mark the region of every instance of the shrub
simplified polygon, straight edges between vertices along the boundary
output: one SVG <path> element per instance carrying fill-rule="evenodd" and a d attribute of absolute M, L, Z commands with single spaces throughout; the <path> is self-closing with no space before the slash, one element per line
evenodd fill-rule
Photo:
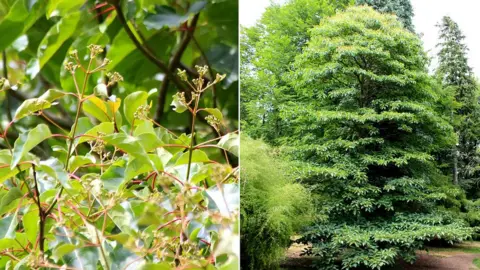
<path fill-rule="evenodd" d="M 285 250 L 291 243 L 291 238 L 297 230 L 308 223 L 312 207 L 308 192 L 299 184 L 294 182 L 290 172 L 289 164 L 276 155 L 272 154 L 272 149 L 262 142 L 243 136 L 241 142 L 242 161 L 241 210 L 241 255 L 242 267 L 249 269 L 266 269 L 273 268 L 277 265 Z"/>
<path fill-rule="evenodd" d="M 73 77 L 75 92 L 51 89 L 39 97 L 25 100 L 16 112 L 14 118 L 0 134 L 9 148 L 0 151 L 0 268 L 31 269 L 45 268 L 116 269 L 152 269 L 237 267 L 239 250 L 234 248 L 239 237 L 237 224 L 238 200 L 237 170 L 227 162 L 216 161 L 211 154 L 220 152 L 225 156 L 228 150 L 238 156 L 238 134 L 234 132 L 216 137 L 221 130 L 223 116 L 220 110 L 213 108 L 202 108 L 201 95 L 225 78 L 223 74 L 207 80 L 208 67 L 196 66 L 199 76 L 191 81 L 183 70 L 177 74 L 191 89 L 174 94 L 172 106 L 177 113 L 191 113 L 191 134 L 178 134 L 161 126 L 151 118 L 147 92 L 137 91 L 130 94 L 123 100 L 107 93 L 107 88 L 123 78 L 117 73 L 110 74 L 108 85 L 100 84 L 92 90 L 87 87 L 89 76 L 93 73 L 104 71 L 110 61 L 98 59 L 104 48 L 97 45 L 89 45 L 89 56 L 78 55 L 76 49 L 70 53 L 71 61 L 65 62 L 65 70 Z M 76 102 L 77 113 L 71 130 L 56 134 L 44 123 L 20 134 L 12 146 L 6 138 L 7 131 L 25 117 L 44 114 L 56 101 L 71 96 Z M 215 130 L 214 139 L 198 143 L 196 121 L 201 110 L 208 113 L 206 120 Z M 42 142 L 54 143 L 57 154 L 46 159 L 35 156 L 29 152 Z M 12 91 L 9 81 L 2 79 L 2 91 Z M 82 112 L 92 117 L 80 117 Z M 84 78 L 77 83 L 78 75 Z M 80 59 L 87 59 L 87 65 Z"/>

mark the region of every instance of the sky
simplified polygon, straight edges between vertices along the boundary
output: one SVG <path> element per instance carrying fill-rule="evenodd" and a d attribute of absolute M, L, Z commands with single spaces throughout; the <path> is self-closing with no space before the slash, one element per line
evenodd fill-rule
<path fill-rule="evenodd" d="M 425 49 L 431 57 L 435 56 L 438 49 L 436 47 L 438 35 L 438 29 L 435 25 L 439 22 L 443 16 L 449 16 L 456 21 L 466 37 L 465 42 L 470 50 L 468 53 L 469 63 L 476 73 L 477 77 L 480 77 L 480 15 L 478 12 L 480 9 L 480 0 L 411 0 L 414 10 L 415 15 L 413 20 L 416 32 L 421 34 Z M 246 26 L 252 26 L 260 18 L 266 7 L 270 6 L 270 0 L 240 0 L 240 24 Z M 432 62 L 432 69 L 436 64 L 435 58 Z M 283 0 L 275 0 L 275 2 L 280 2 Z"/>

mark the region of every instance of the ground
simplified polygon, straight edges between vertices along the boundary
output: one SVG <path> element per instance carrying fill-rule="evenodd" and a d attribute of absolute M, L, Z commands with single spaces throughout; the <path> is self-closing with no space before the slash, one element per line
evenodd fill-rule
<path fill-rule="evenodd" d="M 472 270 L 480 269 L 480 242 L 466 242 L 447 248 L 428 248 L 428 251 L 417 251 L 417 260 L 413 265 L 402 262 L 400 262 L 389 270 Z M 294 244 L 287 252 L 287 257 L 282 264 L 282 269 L 293 269 L 300 270 L 315 269 L 310 267 L 315 258 L 299 256 L 305 246 Z"/>

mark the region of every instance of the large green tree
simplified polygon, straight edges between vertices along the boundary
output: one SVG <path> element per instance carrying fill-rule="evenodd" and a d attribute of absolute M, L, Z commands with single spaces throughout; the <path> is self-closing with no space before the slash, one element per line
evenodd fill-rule
<path fill-rule="evenodd" d="M 324 21 L 310 31 L 311 38 L 308 45 L 296 59 L 289 81 L 294 88 L 295 99 L 284 105 L 281 111 L 282 120 L 291 127 L 292 133 L 286 136 L 287 148 L 293 157 L 309 164 L 309 174 L 304 178 L 322 198 L 317 201 L 322 210 L 318 217 L 318 224 L 310 228 L 302 240 L 314 244 L 308 252 L 321 257 L 323 263 L 330 266 L 336 257 L 341 255 L 343 269 L 349 269 L 362 265 L 372 269 L 394 263 L 395 258 L 402 257 L 409 261 L 415 260 L 415 250 L 421 248 L 425 241 L 436 239 L 455 241 L 464 239 L 472 233 L 462 222 L 438 207 L 455 208 L 456 198 L 463 194 L 461 190 L 453 187 L 448 178 L 440 175 L 432 156 L 433 151 L 454 145 L 455 139 L 452 126 L 435 112 L 431 105 L 437 103 L 437 97 L 426 67 L 428 61 L 419 38 L 414 34 L 406 30 L 394 16 L 381 14 L 368 7 L 352 7 Z"/>
<path fill-rule="evenodd" d="M 480 142 L 480 125 L 479 121 L 480 114 L 480 110 L 478 102 L 478 87 L 472 70 L 468 63 L 467 53 L 468 49 L 464 41 L 465 37 L 461 31 L 457 23 L 447 16 L 442 18 L 441 23 L 437 26 L 440 28 L 438 60 L 438 67 L 436 70 L 436 75 L 442 86 L 446 91 L 450 91 L 453 96 L 456 103 L 450 110 L 451 120 L 458 137 L 458 144 L 454 147 L 451 155 L 453 171 L 453 183 L 462 185 L 468 189 L 472 188 L 473 184 L 477 183 L 479 178 L 478 169 L 480 162 L 480 157 L 477 150 Z"/>
<path fill-rule="evenodd" d="M 414 32 L 414 26 L 412 20 L 414 15 L 413 10 L 410 0 L 356 0 L 357 5 L 367 5 L 371 6 L 376 10 L 383 13 L 391 13 L 395 14 L 402 23 L 403 23 L 404 27 L 413 32 Z"/>

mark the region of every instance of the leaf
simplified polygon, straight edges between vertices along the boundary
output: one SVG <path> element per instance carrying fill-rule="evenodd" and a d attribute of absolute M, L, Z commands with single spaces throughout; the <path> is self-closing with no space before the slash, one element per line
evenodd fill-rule
<path fill-rule="evenodd" d="M 33 99 L 28 99 L 24 101 L 16 111 L 14 118 L 15 121 L 17 121 L 36 112 L 46 109 L 51 107 L 51 103 L 49 101 L 38 98 L 31 98 Z"/>
<path fill-rule="evenodd" d="M 9 46 L 23 34 L 36 22 L 38 18 L 42 15 L 45 8 L 45 3 L 42 1 L 34 7 L 32 11 L 27 10 L 24 0 L 16 0 L 10 8 L 7 15 L 3 19 L 0 24 L 0 33 L 3 33 L 0 42 L 0 51 L 4 50 Z"/>
<path fill-rule="evenodd" d="M 64 169 L 64 164 L 61 162 L 56 158 L 50 158 L 50 159 L 43 161 L 41 161 L 39 165 L 39 169 L 43 171 L 48 175 L 59 181 L 64 188 L 70 189 L 71 187 L 70 183 L 69 182 L 69 178 L 67 173 Z"/>
<path fill-rule="evenodd" d="M 51 133 L 47 125 L 41 124 L 36 127 L 28 132 L 21 133 L 19 137 L 15 142 L 13 150 L 13 154 L 12 161 L 10 167 L 12 170 L 18 164 L 23 156 L 40 143 L 51 136 Z"/>
<path fill-rule="evenodd" d="M 174 108 L 172 109 L 178 113 L 182 113 L 188 109 L 187 105 L 182 101 L 181 97 L 177 94 L 175 94 L 174 96 L 173 94 L 173 99 L 171 105 Z"/>
<path fill-rule="evenodd" d="M 87 164 L 91 164 L 95 163 L 95 160 L 93 160 L 93 157 L 81 156 L 73 156 L 70 158 L 69 165 L 69 171 L 74 171 L 78 168 L 82 166 Z"/>
<path fill-rule="evenodd" d="M 0 215 L 4 214 L 3 213 L 4 208 L 17 199 L 21 198 L 23 195 L 23 194 L 19 188 L 15 187 L 13 187 L 1 198 L 0 203 Z"/>
<path fill-rule="evenodd" d="M 124 177 L 125 182 L 126 182 L 141 174 L 151 171 L 152 169 L 151 165 L 149 163 L 145 163 L 141 160 L 134 158 L 128 162 L 125 172 L 125 179 Z"/>
<path fill-rule="evenodd" d="M 5 149 L 4 150 L 0 150 L 0 183 L 14 176 L 20 172 L 18 168 L 19 166 L 21 171 L 23 171 L 31 167 L 31 164 L 23 164 L 14 168 L 15 169 L 10 169 L 10 166 L 12 158 L 10 153 L 9 150 Z M 9 166 L 4 166 L 7 165 Z"/>
<path fill-rule="evenodd" d="M 61 244 L 54 249 L 52 254 L 52 258 L 56 261 L 60 260 L 64 256 L 73 252 L 76 248 L 76 246 L 72 244 L 66 243 L 68 244 Z"/>
<path fill-rule="evenodd" d="M 197 150 L 199 149 L 195 150 L 192 153 L 191 163 L 197 163 L 206 162 L 210 161 L 206 153 L 201 150 Z M 180 157 L 176 162 L 175 164 L 176 166 L 186 164 L 190 163 L 189 162 L 189 158 L 190 154 L 188 150 L 187 152 L 183 153 Z"/>
<path fill-rule="evenodd" d="M 99 133 L 104 133 L 102 134 L 108 135 L 113 134 L 114 130 L 114 124 L 111 122 L 103 122 L 105 123 L 101 123 L 98 125 L 93 127 L 83 134 L 84 136 L 79 137 L 77 142 L 75 146 L 76 146 L 84 142 L 95 140 L 97 140 Z"/>
<path fill-rule="evenodd" d="M 115 37 L 112 43 L 110 48 L 107 53 L 107 58 L 113 61 L 108 65 L 107 69 L 110 71 L 117 67 L 117 65 L 131 53 L 135 51 L 136 47 L 124 29 L 121 29 Z M 145 33 L 144 36 L 145 41 L 148 41 L 152 37 L 153 33 L 151 31 Z M 133 29 L 133 25 L 128 21 L 128 26 Z M 138 37 L 137 38 L 139 40 L 143 40 Z"/>
<path fill-rule="evenodd" d="M 94 89 L 94 93 L 97 97 L 98 96 L 108 97 L 107 86 L 105 84 L 101 83 L 102 84 L 98 84 Z"/>
<path fill-rule="evenodd" d="M 182 15 L 176 13 L 174 9 L 166 6 L 161 6 L 157 8 L 157 14 L 150 14 L 145 17 L 144 22 L 147 29 L 152 29 L 159 30 L 165 27 L 174 27 L 178 26 L 189 19 L 190 16 L 196 14 L 205 7 L 207 1 L 198 1 L 193 3 L 186 14 Z"/>
<path fill-rule="evenodd" d="M 221 111 L 219 109 L 215 108 L 204 108 L 206 109 L 202 109 L 204 110 L 211 114 L 216 118 L 221 121 L 222 119 L 223 121 L 223 115 Z"/>
<path fill-rule="evenodd" d="M 85 2 L 84 0 L 67 0 L 69 1 L 61 0 L 57 0 L 53 1 L 48 1 L 48 4 L 46 10 L 46 16 L 48 20 L 52 17 L 56 16 L 60 16 L 62 17 L 66 15 L 70 12 L 79 10 L 80 8 Z"/>
<path fill-rule="evenodd" d="M 48 102 L 52 103 L 56 100 L 66 95 L 66 93 L 60 90 L 54 89 L 49 89 L 43 94 L 39 97 L 39 99 L 48 101 Z"/>
<path fill-rule="evenodd" d="M 39 228 L 39 219 L 38 208 L 34 208 L 35 210 L 30 211 L 23 215 L 22 220 L 22 224 L 25 230 L 25 232 L 27 236 L 27 238 L 31 243 L 35 243 L 37 239 Z"/>
<path fill-rule="evenodd" d="M 239 136 L 237 133 L 229 133 L 225 135 L 224 135 L 218 143 L 218 146 L 228 151 L 237 156 L 239 156 L 239 145 L 240 141 Z"/>
<path fill-rule="evenodd" d="M 232 212 L 238 209 L 240 203 L 239 188 L 238 184 L 226 184 L 222 185 L 220 190 L 218 186 L 212 187 L 205 191 L 209 199 L 208 208 L 211 209 L 219 210 L 221 214 L 225 216 L 229 216 Z"/>
<path fill-rule="evenodd" d="M 37 55 L 38 59 L 37 68 L 29 74 L 30 78 L 34 78 L 37 74 L 58 50 L 68 38 L 70 38 L 76 29 L 77 25 L 80 20 L 80 12 L 76 12 L 64 17 L 58 22 L 53 26 L 49 30 L 39 45 Z"/>
<path fill-rule="evenodd" d="M 17 212 L 15 214 L 7 216 L 1 219 L 0 220 L 0 239 L 5 239 L 3 238 L 10 239 L 15 239 L 15 231 L 18 224 L 17 216 Z"/>
<path fill-rule="evenodd" d="M 125 160 L 121 164 L 122 166 L 116 166 L 112 165 L 101 175 L 100 180 L 102 180 L 105 189 L 109 191 L 118 191 L 123 185 L 125 177 L 125 169 L 123 166 L 125 164 Z"/>
<path fill-rule="evenodd" d="M 132 124 L 134 120 L 134 115 L 138 108 L 143 105 L 147 105 L 148 93 L 147 93 L 143 91 L 138 91 L 130 94 L 125 98 L 124 103 L 124 110 L 125 118 L 127 119 L 128 123 Z"/>
<path fill-rule="evenodd" d="M 108 114 L 107 107 L 104 101 L 99 98 L 95 96 L 93 96 L 84 102 L 82 107 L 84 112 L 94 117 L 100 121 L 103 122 L 112 122 L 112 119 L 110 119 Z"/>
<path fill-rule="evenodd" d="M 145 264 L 138 270 L 171 270 L 172 268 L 167 262 L 163 262 L 161 263 L 156 263 L 158 264 L 150 263 Z"/>

